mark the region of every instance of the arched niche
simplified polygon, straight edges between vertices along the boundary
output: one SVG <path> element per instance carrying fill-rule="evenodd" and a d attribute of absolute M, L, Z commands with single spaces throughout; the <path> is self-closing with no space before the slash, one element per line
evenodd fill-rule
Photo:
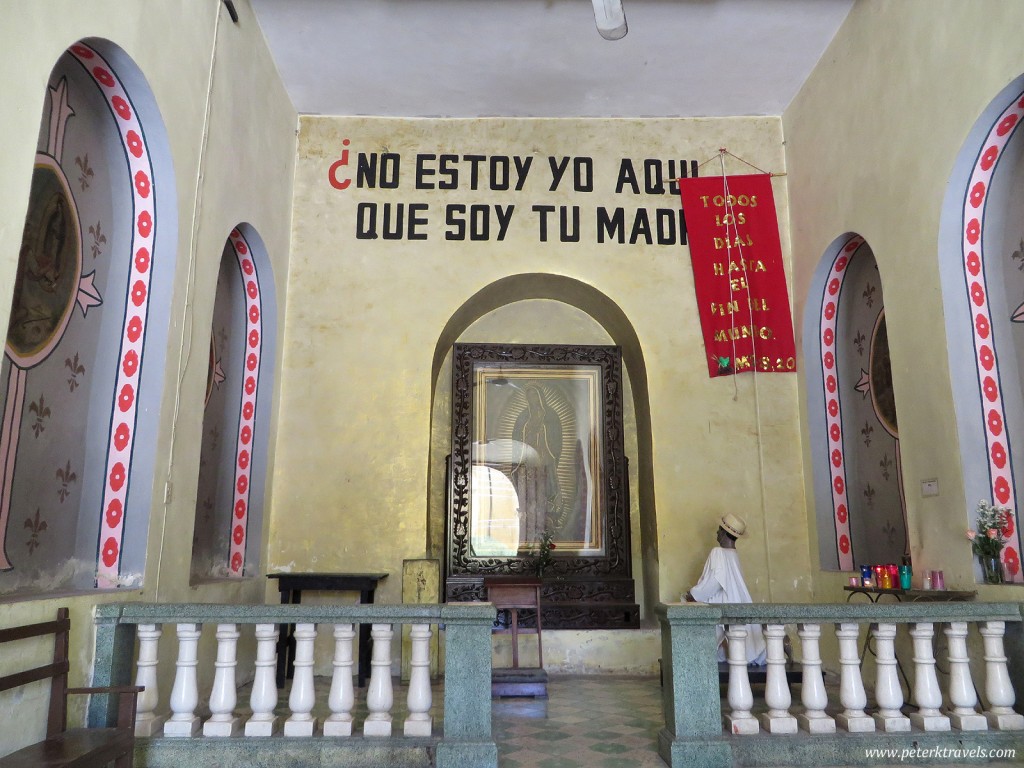
<path fill-rule="evenodd" d="M 653 605 L 659 600 L 658 577 L 657 521 L 653 489 L 650 417 L 646 367 L 640 343 L 629 320 L 617 305 L 601 292 L 574 279 L 556 275 L 532 273 L 506 277 L 480 289 L 456 310 L 440 334 L 435 346 L 432 371 L 431 449 L 429 466 L 428 551 L 432 557 L 442 557 L 444 548 L 445 505 L 445 458 L 451 446 L 451 352 L 455 342 L 483 342 L 575 344 L 613 344 L 622 348 L 626 452 L 630 462 L 630 514 L 634 528 L 632 541 L 638 600 L 645 616 L 653 616 Z"/>
<path fill-rule="evenodd" d="M 142 73 L 127 54 L 109 41 L 90 39 L 73 44 L 53 67 L 43 104 L 36 158 L 0 377 L 3 417 L 0 435 L 3 474 L 0 478 L 0 526 L 4 558 L 0 589 L 9 593 L 140 585 L 144 568 L 154 473 L 155 451 L 176 248 L 177 217 L 175 185 L 165 129 L 154 98 Z"/>
<path fill-rule="evenodd" d="M 266 477 L 268 435 L 275 352 L 276 306 L 273 275 L 265 247 L 255 228 L 241 223 L 228 236 L 220 259 L 211 331 L 191 569 L 192 582 L 213 578 L 238 578 L 258 572 Z"/>
<path fill-rule="evenodd" d="M 804 352 L 808 365 L 808 403 L 814 495 L 820 559 L 823 569 L 852 571 L 859 564 L 899 563 L 909 555 L 896 402 L 893 391 L 883 290 L 874 254 L 861 236 L 849 233 L 833 242 L 815 273 L 804 319 Z"/>
<path fill-rule="evenodd" d="M 949 363 L 966 500 L 965 524 L 972 529 L 976 524 L 976 504 L 981 499 L 1011 508 L 1017 515 L 1007 532 L 1009 539 L 1001 555 L 1011 581 L 1024 582 L 1021 566 L 1020 495 L 1016 492 L 1020 471 L 1021 436 L 1024 432 L 1024 302 L 1024 131 L 1019 130 L 1024 119 L 1024 77 L 1019 77 L 998 94 L 974 124 L 957 157 L 943 203 L 938 248 Z M 976 566 L 977 579 L 981 580 L 980 566 Z"/>

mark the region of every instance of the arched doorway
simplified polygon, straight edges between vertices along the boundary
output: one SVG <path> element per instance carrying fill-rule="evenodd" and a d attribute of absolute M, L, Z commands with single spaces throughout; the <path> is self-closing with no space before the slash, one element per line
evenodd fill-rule
<path fill-rule="evenodd" d="M 660 598 L 658 592 L 657 520 L 653 491 L 650 418 L 646 367 L 637 334 L 621 309 L 604 294 L 578 280 L 556 275 L 532 273 L 506 277 L 483 288 L 460 305 L 440 334 L 434 352 L 432 371 L 432 413 L 428 519 L 428 548 L 433 557 L 442 555 L 444 544 L 445 504 L 445 458 L 450 445 L 451 403 L 451 349 L 457 341 L 499 341 L 511 343 L 614 344 L 621 347 L 624 378 L 624 406 L 626 429 L 626 453 L 630 460 L 631 515 L 635 528 L 633 538 L 634 572 L 643 614 L 653 616 L 652 607 Z"/>

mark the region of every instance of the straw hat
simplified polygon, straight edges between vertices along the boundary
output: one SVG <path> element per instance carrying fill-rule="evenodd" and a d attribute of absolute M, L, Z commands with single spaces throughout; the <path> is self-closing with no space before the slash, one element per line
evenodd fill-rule
<path fill-rule="evenodd" d="M 746 524 L 744 520 L 732 513 L 728 513 L 721 518 L 720 527 L 729 534 L 737 538 L 743 536 L 746 530 Z"/>

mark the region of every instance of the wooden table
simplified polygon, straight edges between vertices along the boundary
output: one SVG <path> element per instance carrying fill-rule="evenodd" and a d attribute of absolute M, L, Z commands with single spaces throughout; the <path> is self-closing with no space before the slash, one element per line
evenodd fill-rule
<path fill-rule="evenodd" d="M 937 590 L 909 589 L 893 588 L 887 589 L 875 587 L 853 586 L 843 586 L 844 590 L 848 592 L 847 602 L 856 594 L 863 594 L 873 603 L 877 603 L 882 596 L 889 595 L 893 597 L 898 601 L 918 602 L 971 601 L 976 597 L 977 591 Z M 861 662 L 865 658 L 867 651 L 875 655 L 875 649 L 871 646 L 872 636 L 869 630 L 865 635 L 863 646 L 861 650 Z M 907 686 L 908 690 L 912 690 L 909 679 L 903 669 L 901 662 L 896 658 L 897 669 Z"/>
<path fill-rule="evenodd" d="M 492 695 L 546 696 L 547 676 L 543 669 L 542 634 L 542 625 L 540 605 L 540 593 L 543 582 L 539 577 L 487 577 L 482 581 L 489 600 L 498 611 L 507 610 L 510 615 L 510 627 L 494 629 L 495 634 L 512 634 L 512 654 L 513 664 L 511 669 L 492 669 Z M 519 634 L 536 634 L 538 647 L 538 666 L 534 668 L 520 668 L 518 642 Z M 519 610 L 534 610 L 536 617 L 535 628 L 520 628 L 518 620 Z"/>
<path fill-rule="evenodd" d="M 359 592 L 361 604 L 373 604 L 377 585 L 389 575 L 388 573 L 272 573 L 266 575 L 270 579 L 278 579 L 281 604 L 300 604 L 302 591 L 326 591 Z M 294 624 L 282 625 L 278 641 L 277 666 L 277 687 L 283 688 L 286 678 L 292 678 L 294 671 Z M 372 626 L 368 623 L 361 623 L 359 629 L 358 686 L 363 687 L 370 674 L 371 662 L 371 649 L 370 638 Z"/>
<path fill-rule="evenodd" d="M 873 603 L 877 602 L 883 595 L 892 595 L 897 601 L 920 602 L 971 601 L 977 596 L 976 591 L 904 589 L 896 588 L 886 589 L 874 587 L 852 586 L 843 586 L 844 590 L 850 593 L 847 598 L 848 602 L 856 594 L 863 594 Z"/>

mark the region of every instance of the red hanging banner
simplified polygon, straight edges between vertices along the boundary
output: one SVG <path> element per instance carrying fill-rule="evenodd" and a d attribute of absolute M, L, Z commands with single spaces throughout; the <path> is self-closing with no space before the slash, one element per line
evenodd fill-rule
<path fill-rule="evenodd" d="M 770 174 L 681 178 L 679 184 L 695 283 L 695 287 L 710 376 L 714 377 L 755 370 L 759 372 L 792 372 L 796 370 L 794 336 Z"/>

